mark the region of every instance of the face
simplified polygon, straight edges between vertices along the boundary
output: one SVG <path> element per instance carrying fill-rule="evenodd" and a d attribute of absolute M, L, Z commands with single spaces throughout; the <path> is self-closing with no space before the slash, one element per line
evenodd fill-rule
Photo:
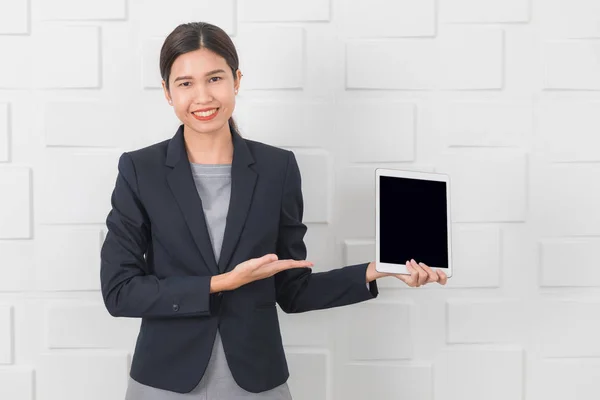
<path fill-rule="evenodd" d="M 241 78 L 241 71 L 236 71 L 237 81 L 233 76 L 231 70 L 224 58 L 205 48 L 180 55 L 172 64 L 169 80 L 169 90 L 167 90 L 165 82 L 161 81 L 166 98 L 174 108 L 176 115 L 187 128 L 199 133 L 217 133 L 225 131 L 229 132 L 228 121 L 235 109 L 235 97 Z"/>

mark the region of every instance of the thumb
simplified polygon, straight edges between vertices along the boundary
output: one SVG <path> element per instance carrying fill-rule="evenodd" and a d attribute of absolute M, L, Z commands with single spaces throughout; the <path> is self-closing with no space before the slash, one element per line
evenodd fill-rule
<path fill-rule="evenodd" d="M 390 274 L 403 282 L 408 285 L 411 278 L 411 276 L 410 275 L 398 274 Z"/>

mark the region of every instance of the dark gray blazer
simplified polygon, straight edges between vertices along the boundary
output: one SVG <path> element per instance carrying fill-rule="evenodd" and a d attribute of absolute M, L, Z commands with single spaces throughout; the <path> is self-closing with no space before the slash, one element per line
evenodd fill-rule
<path fill-rule="evenodd" d="M 111 199 L 112 208 L 106 220 L 108 232 L 101 250 L 101 288 L 106 308 L 112 316 L 143 318 L 131 366 L 131 377 L 146 385 L 182 393 L 190 392 L 201 379 L 208 363 L 217 328 L 221 334 L 228 364 L 239 386 L 251 392 L 262 392 L 284 383 L 289 375 L 280 333 L 276 303 L 288 314 L 347 305 L 378 297 L 377 285 L 373 281 L 367 289 L 365 282 L 367 263 L 349 266 L 326 272 L 314 273 L 309 269 L 298 268 L 281 272 L 272 277 L 250 283 L 232 291 L 209 294 L 211 276 L 230 271 L 241 262 L 275 252 L 280 259 L 306 260 L 306 249 L 303 239 L 307 229 L 302 221 L 303 207 L 300 172 L 293 152 L 245 139 L 233 132 L 232 192 L 221 253 L 218 266 L 210 241 L 200 198 L 196 190 L 187 154 L 181 125 L 173 138 L 139 150 L 123 153 L 119 159 L 116 183 Z"/>

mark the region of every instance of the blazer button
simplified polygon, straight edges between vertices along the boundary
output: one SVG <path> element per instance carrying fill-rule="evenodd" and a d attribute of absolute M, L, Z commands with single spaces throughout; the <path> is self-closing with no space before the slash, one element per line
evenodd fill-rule
<path fill-rule="evenodd" d="M 172 309 L 173 307 L 173 311 L 175 311 L 175 312 L 179 310 L 179 305 L 177 304 L 173 304 Z"/>

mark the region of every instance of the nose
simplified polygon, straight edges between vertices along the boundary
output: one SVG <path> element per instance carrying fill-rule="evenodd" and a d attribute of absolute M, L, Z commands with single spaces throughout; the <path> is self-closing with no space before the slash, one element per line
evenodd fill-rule
<path fill-rule="evenodd" d="M 210 88 L 207 87 L 207 85 L 201 84 L 196 84 L 195 86 L 194 101 L 195 103 L 202 104 L 206 104 L 212 102 L 213 98 Z"/>

